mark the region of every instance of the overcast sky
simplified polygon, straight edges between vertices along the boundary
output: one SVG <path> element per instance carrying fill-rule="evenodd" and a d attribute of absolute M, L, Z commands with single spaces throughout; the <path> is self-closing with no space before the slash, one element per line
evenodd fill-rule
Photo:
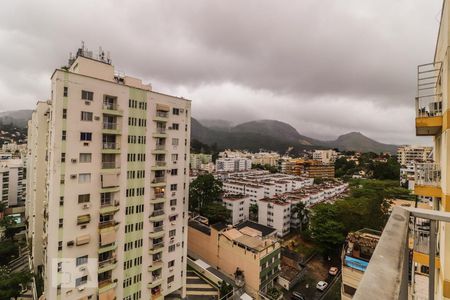
<path fill-rule="evenodd" d="M 69 53 L 76 51 L 83 39 L 87 48 L 97 51 L 99 45 L 110 52 L 115 67 L 129 75 L 141 77 L 156 90 L 192 99 L 193 117 L 225 119 L 235 123 L 258 119 L 275 119 L 290 123 L 302 134 L 317 138 L 329 139 L 350 131 L 359 131 L 368 136 L 384 142 L 401 143 L 430 143 L 429 139 L 419 139 L 414 136 L 414 102 L 417 64 L 432 62 L 439 23 L 442 0 L 330 0 L 266 1 L 258 0 L 196 1 L 91 1 L 23 1 L 16 0 L 3 2 L 0 11 L 0 110 L 33 109 L 36 101 L 48 98 L 50 93 L 50 77 L 53 70 L 65 64 Z"/>

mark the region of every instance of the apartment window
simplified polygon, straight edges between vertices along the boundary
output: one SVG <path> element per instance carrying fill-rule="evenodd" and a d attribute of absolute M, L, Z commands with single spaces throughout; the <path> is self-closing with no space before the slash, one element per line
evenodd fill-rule
<path fill-rule="evenodd" d="M 62 132 L 62 140 L 66 140 L 66 132 L 64 129 Z"/>
<path fill-rule="evenodd" d="M 83 141 L 91 141 L 92 139 L 92 133 L 90 132 L 81 132 L 80 135 L 80 140 Z"/>
<path fill-rule="evenodd" d="M 170 230 L 169 233 L 169 237 L 174 237 L 176 234 L 176 229 L 172 229 L 174 230 Z"/>
<path fill-rule="evenodd" d="M 61 162 L 64 163 L 66 158 L 66 153 L 61 153 Z"/>
<path fill-rule="evenodd" d="M 177 161 L 178 159 L 178 154 L 172 154 L 171 157 L 172 162 L 173 161 Z"/>
<path fill-rule="evenodd" d="M 173 275 L 169 277 L 168 276 L 167 283 L 169 284 L 173 282 L 174 280 L 174 275 Z"/>
<path fill-rule="evenodd" d="M 177 108 L 173 108 L 172 111 L 173 115 L 179 115 L 179 109 Z"/>
<path fill-rule="evenodd" d="M 81 114 L 81 120 L 84 121 L 92 121 L 93 119 L 93 114 L 92 112 L 88 112 L 82 111 Z"/>
<path fill-rule="evenodd" d="M 168 248 L 168 252 L 174 252 L 175 250 L 175 245 L 170 245 Z"/>
<path fill-rule="evenodd" d="M 88 100 L 92 101 L 93 99 L 93 92 L 82 90 L 81 94 L 81 98 L 84 100 Z"/>
<path fill-rule="evenodd" d="M 64 87 L 63 92 L 63 96 L 66 97 L 68 96 L 68 87 Z"/>
<path fill-rule="evenodd" d="M 63 246 L 61 245 L 63 244 L 62 241 L 58 241 L 58 251 L 61 251 Z"/>
<path fill-rule="evenodd" d="M 90 163 L 92 159 L 92 154 L 90 153 L 80 153 L 79 158 L 79 162 L 82 163 Z"/>
<path fill-rule="evenodd" d="M 79 266 L 87 263 L 88 261 L 88 255 L 84 255 L 86 256 L 77 257 L 76 260 L 76 266 Z"/>
<path fill-rule="evenodd" d="M 62 206 L 64 205 L 64 198 L 62 195 L 60 198 L 59 205 Z"/>
<path fill-rule="evenodd" d="M 179 124 L 177 123 L 173 123 L 172 125 L 172 129 L 175 130 L 179 130 Z"/>
<path fill-rule="evenodd" d="M 59 228 L 62 228 L 63 226 L 63 219 L 59 219 Z"/>
<path fill-rule="evenodd" d="M 170 202 L 170 206 L 176 206 L 177 204 L 177 199 L 171 199 Z"/>
<path fill-rule="evenodd" d="M 179 143 L 179 139 L 177 138 L 172 138 L 172 144 L 173 146 L 177 146 Z"/>
<path fill-rule="evenodd" d="M 170 268 L 174 267 L 175 263 L 175 260 L 170 261 L 168 263 L 168 267 Z"/>
<path fill-rule="evenodd" d="M 89 183 L 91 180 L 91 174 L 89 173 L 82 173 L 80 174 L 79 174 L 78 178 L 78 182 L 81 183 Z"/>
<path fill-rule="evenodd" d="M 63 119 L 67 119 L 67 109 L 63 109 L 62 116 Z"/>
<path fill-rule="evenodd" d="M 90 194 L 80 194 L 82 195 L 78 195 L 78 203 L 89 203 L 90 201 Z"/>
<path fill-rule="evenodd" d="M 178 174 L 178 169 L 171 169 L 171 175 L 175 176 L 176 175 Z"/>
<path fill-rule="evenodd" d="M 177 184 L 171 184 L 170 187 L 171 192 L 172 191 L 176 191 L 177 189 Z"/>
<path fill-rule="evenodd" d="M 76 283 L 75 283 L 77 287 L 79 286 L 87 283 L 87 280 L 88 276 L 87 275 L 77 278 L 76 279 Z"/>

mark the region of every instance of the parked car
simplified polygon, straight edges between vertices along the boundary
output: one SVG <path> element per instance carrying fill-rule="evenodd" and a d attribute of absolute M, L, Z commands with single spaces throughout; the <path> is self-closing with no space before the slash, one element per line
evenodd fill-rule
<path fill-rule="evenodd" d="M 294 291 L 291 296 L 291 300 L 306 300 L 305 296 L 299 292 L 295 291 Z"/>
<path fill-rule="evenodd" d="M 321 291 L 323 291 L 327 288 L 328 284 L 327 282 L 323 281 L 319 281 L 316 286 L 317 289 Z"/>
<path fill-rule="evenodd" d="M 331 267 L 329 270 L 329 275 L 330 275 L 334 276 L 337 275 L 338 271 L 338 268 L 336 267 Z"/>

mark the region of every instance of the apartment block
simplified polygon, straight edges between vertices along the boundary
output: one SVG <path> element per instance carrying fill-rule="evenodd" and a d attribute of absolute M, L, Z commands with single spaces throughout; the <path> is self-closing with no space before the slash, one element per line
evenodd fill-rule
<path fill-rule="evenodd" d="M 207 165 L 211 163 L 212 163 L 212 155 L 210 154 L 206 154 L 201 153 L 197 154 L 190 154 L 190 166 L 191 170 L 198 170 L 203 169 L 202 166 L 203 165 Z"/>
<path fill-rule="evenodd" d="M 117 72 L 108 57 L 101 51 L 97 57 L 82 47 L 64 68 L 56 69 L 51 76 L 51 97 L 46 109 L 44 104 L 39 104 L 30 123 L 29 159 L 32 167 L 28 186 L 37 187 L 45 179 L 46 192 L 36 189 L 36 194 L 30 198 L 28 216 L 34 216 L 33 249 L 38 249 L 39 235 L 42 235 L 42 266 L 37 254 L 33 254 L 33 265 L 42 268 L 45 299 L 167 299 L 185 297 L 187 238 L 187 213 L 191 101 L 153 91 L 151 85 L 143 84 L 141 80 Z M 40 126 L 48 121 L 48 132 Z M 41 164 L 45 146 L 45 167 Z M 38 220 L 42 216 L 42 233 Z"/>
<path fill-rule="evenodd" d="M 21 158 L 13 158 L 12 156 L 5 159 L 0 159 L 0 201 L 8 207 L 21 206 L 25 205 L 26 172 L 24 162 Z"/>
<path fill-rule="evenodd" d="M 227 194 L 223 196 L 222 201 L 224 205 L 227 209 L 231 211 L 231 225 L 235 225 L 249 219 L 249 207 L 251 202 L 250 197 L 242 194 Z"/>
<path fill-rule="evenodd" d="M 217 159 L 215 164 L 216 168 L 216 172 L 232 172 L 247 171 L 251 169 L 251 164 L 252 166 L 251 160 L 247 158 L 221 158 Z"/>
<path fill-rule="evenodd" d="M 304 175 L 308 176 L 312 178 L 335 178 L 335 172 L 334 163 L 324 163 L 321 161 L 316 160 L 294 159 L 289 159 L 291 160 L 286 160 L 282 162 L 281 170 L 284 173 L 300 176 L 300 175 Z"/>
<path fill-rule="evenodd" d="M 189 220 L 189 225 L 188 254 L 193 258 L 202 260 L 236 282 L 236 285 L 240 287 L 244 286 L 246 292 L 256 299 L 262 299 L 260 293 L 264 294 L 275 283 L 280 272 L 281 246 L 280 241 L 276 238 L 274 229 L 249 221 L 243 222 L 233 227 L 220 224 L 209 225 L 195 218 Z"/>
<path fill-rule="evenodd" d="M 399 147 L 397 151 L 397 159 L 399 163 L 403 166 L 413 163 L 418 162 L 423 162 L 432 161 L 432 157 L 433 147 L 425 146 L 409 145 L 405 145 Z"/>
<path fill-rule="evenodd" d="M 334 163 L 338 155 L 338 153 L 334 150 L 314 150 L 313 155 L 312 153 L 313 159 L 314 160 L 320 161 L 323 163 L 327 164 Z"/>

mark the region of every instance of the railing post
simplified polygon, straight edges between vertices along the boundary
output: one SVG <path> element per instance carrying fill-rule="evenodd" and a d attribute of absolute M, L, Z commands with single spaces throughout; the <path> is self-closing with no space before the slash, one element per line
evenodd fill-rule
<path fill-rule="evenodd" d="M 429 250 L 429 295 L 428 299 L 430 300 L 434 300 L 435 288 L 435 268 L 436 246 L 436 229 L 437 221 L 433 220 L 430 220 L 430 229 Z"/>

